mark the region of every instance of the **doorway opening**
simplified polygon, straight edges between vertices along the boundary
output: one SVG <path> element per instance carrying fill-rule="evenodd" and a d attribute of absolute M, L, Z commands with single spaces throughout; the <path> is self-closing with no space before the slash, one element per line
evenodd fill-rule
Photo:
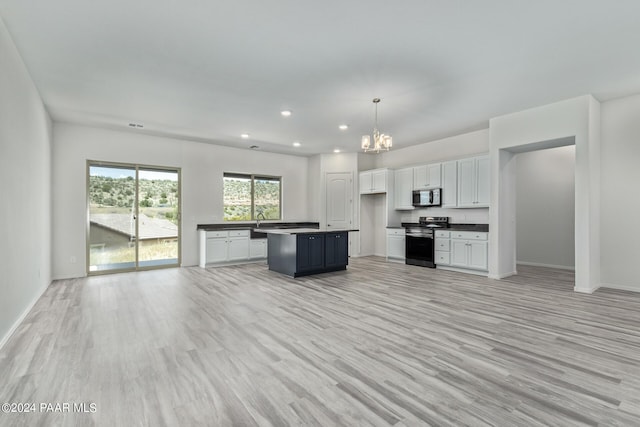
<path fill-rule="evenodd" d="M 575 256 L 575 145 L 561 147 L 525 152 L 516 155 L 516 260 L 518 274 L 525 273 L 547 275 L 564 278 L 560 283 L 574 288 Z"/>
<path fill-rule="evenodd" d="M 538 277 L 535 283 L 575 287 L 575 218 L 575 138 L 566 138 L 523 147 L 513 151 L 515 163 L 515 185 L 514 189 L 515 203 L 515 256 L 518 275 Z"/>
<path fill-rule="evenodd" d="M 180 169 L 166 167 L 87 161 L 87 271 L 89 275 L 179 266 L 181 257 L 180 238 Z"/>

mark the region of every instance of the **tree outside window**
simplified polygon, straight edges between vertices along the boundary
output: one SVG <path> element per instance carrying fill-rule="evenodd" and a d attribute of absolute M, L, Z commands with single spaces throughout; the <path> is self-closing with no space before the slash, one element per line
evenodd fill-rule
<path fill-rule="evenodd" d="M 276 220 L 281 219 L 281 177 L 228 173 L 224 173 L 223 177 L 224 193 L 224 221 L 249 221 L 258 219 L 263 220 Z"/>

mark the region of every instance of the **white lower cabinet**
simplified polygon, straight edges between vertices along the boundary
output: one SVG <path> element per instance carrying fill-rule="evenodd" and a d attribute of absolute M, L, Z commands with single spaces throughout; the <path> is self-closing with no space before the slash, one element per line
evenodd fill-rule
<path fill-rule="evenodd" d="M 267 257 L 267 239 L 251 239 L 250 244 L 249 257 L 252 259 L 259 259 Z"/>
<path fill-rule="evenodd" d="M 398 259 L 405 260 L 405 228 L 388 228 L 387 231 L 387 258 Z"/>
<path fill-rule="evenodd" d="M 204 248 L 205 249 L 204 254 L 200 252 L 200 266 L 204 268 L 204 264 L 210 264 L 218 262 L 223 262 L 227 260 L 227 241 L 229 237 L 229 231 L 200 231 L 200 241 L 202 244 L 203 238 L 205 243 Z M 201 244 L 200 250 L 203 249 Z"/>
<path fill-rule="evenodd" d="M 469 254 L 468 247 L 469 243 L 465 240 L 452 240 L 452 255 L 450 264 L 454 266 L 465 267 L 469 266 Z"/>
<path fill-rule="evenodd" d="M 451 261 L 450 244 L 451 244 L 450 235 L 450 231 L 440 230 L 435 230 L 435 265 L 450 265 Z"/>
<path fill-rule="evenodd" d="M 478 270 L 488 270 L 488 233 L 484 232 L 458 231 L 452 231 L 450 243 L 451 252 L 450 265 L 456 267 Z"/>
<path fill-rule="evenodd" d="M 249 258 L 249 232 L 244 236 L 232 235 L 233 232 L 229 232 L 230 234 L 228 241 L 227 254 L 227 261 L 234 261 L 245 260 Z"/>
<path fill-rule="evenodd" d="M 226 261 L 227 257 L 227 237 L 206 237 L 206 263 L 213 263 L 222 262 Z"/>
<path fill-rule="evenodd" d="M 250 234 L 249 230 L 212 231 L 200 230 L 200 259 L 199 266 L 204 268 L 208 264 L 242 261 L 249 259 L 250 251 Z"/>
<path fill-rule="evenodd" d="M 488 242 L 484 241 L 485 242 L 470 241 L 469 246 L 469 268 L 481 270 L 488 270 Z"/>

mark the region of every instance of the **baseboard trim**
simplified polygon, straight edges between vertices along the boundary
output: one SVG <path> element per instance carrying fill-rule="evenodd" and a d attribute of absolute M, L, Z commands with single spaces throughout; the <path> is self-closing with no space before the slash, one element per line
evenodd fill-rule
<path fill-rule="evenodd" d="M 602 286 L 597 286 L 590 288 L 582 289 L 584 288 L 579 288 L 576 286 L 574 286 L 574 292 L 579 293 L 588 294 L 592 294 Z"/>
<path fill-rule="evenodd" d="M 63 280 L 76 279 L 80 278 L 87 277 L 87 274 L 85 273 L 82 275 L 72 275 L 54 276 L 52 279 L 52 281 Z"/>
<path fill-rule="evenodd" d="M 487 271 L 468 269 L 454 267 L 448 266 L 437 265 L 436 269 L 438 269 L 457 272 L 476 275 L 486 277 L 488 277 L 488 273 Z"/>
<path fill-rule="evenodd" d="M 37 295 L 26 308 L 18 318 L 0 341 L 0 350 L 2 349 L 25 319 L 27 316 L 44 293 L 51 284 L 53 282 L 50 282 L 40 290 Z"/>
<path fill-rule="evenodd" d="M 612 289 L 619 290 L 634 292 L 640 292 L 640 286 L 634 286 L 613 284 L 603 283 L 599 286 L 602 288 Z"/>
<path fill-rule="evenodd" d="M 538 263 L 519 261 L 515 262 L 520 265 L 549 268 L 560 269 L 566 270 L 575 271 L 575 267 L 573 266 L 554 265 L 552 264 Z"/>
<path fill-rule="evenodd" d="M 499 280 L 516 275 L 517 275 L 517 271 L 513 271 L 511 272 L 499 274 L 489 274 L 488 276 L 490 279 Z"/>

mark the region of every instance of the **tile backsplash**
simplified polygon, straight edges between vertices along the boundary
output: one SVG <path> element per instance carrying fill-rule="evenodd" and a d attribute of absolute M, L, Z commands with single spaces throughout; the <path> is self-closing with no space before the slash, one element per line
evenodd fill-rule
<path fill-rule="evenodd" d="M 446 216 L 450 218 L 450 223 L 481 224 L 489 224 L 489 208 L 467 209 L 426 208 L 406 212 L 406 213 L 401 216 L 401 222 L 418 222 L 420 216 Z"/>

